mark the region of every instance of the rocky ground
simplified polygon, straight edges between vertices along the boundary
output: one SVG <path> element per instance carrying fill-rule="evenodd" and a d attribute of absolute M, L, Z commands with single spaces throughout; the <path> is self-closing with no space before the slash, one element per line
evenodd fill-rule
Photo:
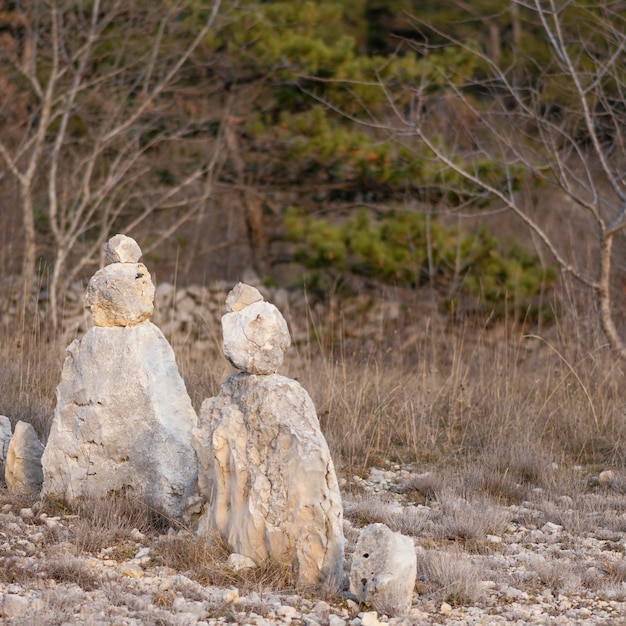
<path fill-rule="evenodd" d="M 199 572 L 198 555 L 188 548 L 199 545 L 184 528 L 139 529 L 131 520 L 103 521 L 59 508 L 0 492 L 0 616 L 10 625 L 76 624 L 103 625 L 272 624 L 316 626 L 374 626 L 381 624 L 625 624 L 626 618 L 626 499 L 614 475 L 589 476 L 578 467 L 580 489 L 573 495 L 548 494 L 540 488 L 528 491 L 528 499 L 512 504 L 497 504 L 495 499 L 459 488 L 460 482 L 446 481 L 413 467 L 390 465 L 371 469 L 368 477 L 343 480 L 348 567 L 359 527 L 378 521 L 413 537 L 418 555 L 418 577 L 411 614 L 403 617 L 382 616 L 371 607 L 357 606 L 346 593 L 334 595 L 323 590 L 307 591 L 280 590 L 280 580 L 269 569 L 259 576 L 231 575 L 229 584 L 212 585 Z M 226 553 L 205 567 L 227 572 Z"/>

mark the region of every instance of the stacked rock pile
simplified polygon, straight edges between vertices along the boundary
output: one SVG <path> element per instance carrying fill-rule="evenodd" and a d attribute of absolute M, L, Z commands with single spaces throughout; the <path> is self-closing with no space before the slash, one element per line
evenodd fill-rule
<path fill-rule="evenodd" d="M 257 288 L 240 282 L 226 295 L 226 313 L 221 319 L 224 357 L 239 371 L 225 379 L 217 396 L 204 401 L 198 421 L 175 363 L 173 351 L 161 331 L 150 320 L 154 310 L 155 289 L 136 242 L 125 235 L 116 235 L 105 246 L 107 265 L 92 276 L 83 299 L 94 324 L 81 339 L 71 342 L 58 388 L 55 414 L 45 451 L 30 425 L 19 421 L 13 434 L 0 419 L 0 443 L 7 484 L 12 491 L 38 491 L 70 503 L 82 499 L 105 499 L 116 494 L 132 495 L 173 520 L 185 518 L 199 535 L 211 542 L 217 532 L 233 552 L 228 561 L 233 569 L 261 565 L 269 559 L 289 568 L 298 587 L 324 586 L 338 591 L 344 584 L 343 509 L 335 469 L 311 399 L 298 382 L 277 374 L 292 339 L 286 322 L 276 305 L 266 302 Z M 411 608 L 416 566 L 412 541 L 379 523 L 366 528 L 358 542 L 349 585 L 356 599 L 390 614 L 406 614 Z M 132 572 L 142 572 L 137 562 Z"/>
<path fill-rule="evenodd" d="M 198 456 L 198 487 L 206 502 L 197 523 L 197 533 L 208 538 L 217 531 L 235 553 L 242 554 L 259 565 L 269 558 L 291 567 L 299 585 L 311 585 L 323 582 L 337 588 L 342 582 L 344 543 L 342 524 L 343 514 L 338 484 L 332 460 L 311 399 L 299 383 L 275 373 L 282 363 L 285 350 L 291 344 L 286 322 L 276 307 L 264 301 L 260 292 L 251 286 L 240 283 L 231 291 L 226 300 L 228 312 L 222 318 L 224 354 L 240 372 L 229 376 L 222 385 L 218 397 L 206 399 L 200 411 L 198 428 L 193 431 L 192 444 Z"/>
<path fill-rule="evenodd" d="M 70 344 L 57 391 L 57 405 L 47 445 L 42 458 L 44 494 L 52 494 L 70 502 L 80 497 L 106 497 L 109 493 L 124 491 L 143 497 L 149 505 L 173 518 L 180 517 L 184 493 L 195 471 L 195 455 L 190 445 L 191 431 L 196 424 L 197 418 L 183 381 L 179 374 L 172 349 L 161 332 L 149 319 L 153 310 L 154 287 L 149 272 L 139 260 L 141 251 L 135 241 L 121 234 L 110 239 L 106 249 L 108 264 L 91 278 L 85 296 L 85 305 L 91 312 L 95 326 L 88 330 L 84 337 Z"/>

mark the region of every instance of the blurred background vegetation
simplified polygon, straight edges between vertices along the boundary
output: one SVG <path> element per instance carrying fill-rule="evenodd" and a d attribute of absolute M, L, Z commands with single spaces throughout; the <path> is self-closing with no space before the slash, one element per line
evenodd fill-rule
<path fill-rule="evenodd" d="M 535 12 L 514 1 L 446 2 L 347 0 L 340 2 L 221 2 L 208 30 L 167 82 L 160 83 L 211 16 L 214 6 L 207 1 L 109 2 L 3 2 L 0 23 L 2 57 L 0 123 L 3 138 L 1 271 L 4 277 L 35 271 L 40 286 L 59 268 L 54 306 L 60 308 L 69 282 L 86 279 L 100 262 L 100 247 L 110 234 L 125 231 L 139 239 L 159 279 L 198 283 L 220 278 L 236 280 L 245 268 L 253 268 L 264 281 L 289 287 L 305 283 L 320 293 L 331 284 L 358 291 L 379 282 L 414 288 L 425 283 L 437 289 L 445 306 L 456 312 L 465 296 L 475 308 L 503 313 L 506 299 L 520 314 L 536 309 L 536 296 L 552 287 L 556 275 L 551 258 L 540 255 L 516 223 L 495 227 L 485 215 L 501 206 L 478 187 L 446 167 L 416 137 L 402 138 L 389 132 L 398 109 L 426 119 L 433 134 L 459 163 L 474 150 L 479 114 L 494 99 L 487 63 L 463 46 L 471 46 L 514 73 L 519 86 L 537 84 L 553 64 L 546 35 Z M 562 25 L 578 38 L 594 38 L 593 23 L 582 19 L 595 3 L 583 2 L 570 7 Z M 511 183 L 499 164 L 483 156 L 471 163 L 480 176 L 503 188 Z M 566 94 L 555 73 L 536 93 L 551 108 L 564 107 Z M 535 195 L 538 182 L 520 166 L 514 186 Z M 472 97 L 472 110 L 453 97 L 458 88 Z M 29 245 L 34 251 L 28 268 L 22 261 Z M 40 124 L 46 105 L 52 107 L 43 129 Z"/>

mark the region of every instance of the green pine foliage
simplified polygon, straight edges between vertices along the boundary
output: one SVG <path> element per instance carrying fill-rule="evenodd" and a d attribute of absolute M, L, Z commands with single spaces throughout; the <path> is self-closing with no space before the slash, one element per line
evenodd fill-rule
<path fill-rule="evenodd" d="M 459 299 L 470 298 L 473 303 L 480 302 L 482 309 L 502 315 L 511 311 L 524 314 L 533 308 L 536 297 L 552 285 L 556 277 L 555 268 L 542 266 L 537 256 L 516 244 L 504 246 L 484 228 L 473 231 L 442 226 L 437 220 L 414 211 L 394 210 L 385 215 L 383 219 L 373 220 L 364 208 L 341 223 L 315 217 L 293 207 L 285 212 L 285 225 L 288 236 L 295 245 L 294 259 L 307 269 L 306 281 L 310 287 L 323 288 L 348 274 L 395 285 L 412 287 L 429 281 L 441 291 L 451 309 L 457 309 Z"/>

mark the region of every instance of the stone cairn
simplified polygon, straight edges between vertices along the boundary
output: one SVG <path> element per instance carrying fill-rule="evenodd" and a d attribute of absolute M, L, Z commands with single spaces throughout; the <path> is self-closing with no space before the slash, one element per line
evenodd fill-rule
<path fill-rule="evenodd" d="M 209 540 L 217 532 L 234 553 L 247 557 L 258 565 L 270 558 L 291 568 L 299 585 L 306 586 L 322 583 L 336 587 L 341 583 L 344 547 L 341 500 L 333 463 L 311 399 L 299 383 L 276 373 L 291 342 L 286 322 L 276 307 L 265 301 L 256 288 L 240 283 L 226 297 L 227 312 L 222 318 L 224 355 L 240 373 L 231 374 L 223 383 L 218 396 L 204 401 L 201 408 L 198 428 L 193 430 L 192 445 L 198 455 L 198 488 L 204 503 L 197 520 L 197 533 Z"/>
<path fill-rule="evenodd" d="M 142 498 L 148 505 L 172 518 L 180 518 L 184 494 L 196 471 L 195 454 L 191 446 L 191 433 L 198 420 L 177 367 L 172 349 L 160 330 L 149 321 L 153 311 L 154 286 L 147 268 L 139 262 L 142 252 L 134 239 L 117 234 L 104 246 L 108 264 L 91 278 L 84 299 L 85 307 L 90 310 L 94 324 L 81 339 L 70 343 L 57 390 L 57 404 L 49 438 L 42 458 L 43 492 L 70 501 L 82 497 L 101 498 L 117 492 L 129 493 Z"/>

